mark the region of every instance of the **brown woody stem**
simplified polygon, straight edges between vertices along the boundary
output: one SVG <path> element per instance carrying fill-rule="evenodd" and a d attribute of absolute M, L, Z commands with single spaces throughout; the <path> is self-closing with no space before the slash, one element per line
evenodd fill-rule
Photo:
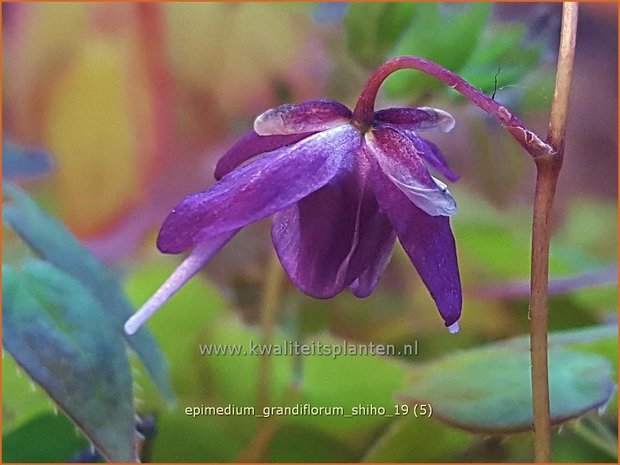
<path fill-rule="evenodd" d="M 549 222 L 559 173 L 562 165 L 570 89 L 574 63 L 578 10 L 578 3 L 568 2 L 563 5 L 561 40 L 558 57 L 555 89 L 551 112 L 547 142 L 553 147 L 555 154 L 536 159 L 537 174 L 532 229 L 531 286 L 529 309 L 531 318 L 530 329 L 530 338 L 534 431 L 534 441 L 535 461 L 539 463 L 548 463 L 552 460 L 548 370 L 548 351 L 547 344 L 548 322 L 548 275 L 550 236 Z"/>

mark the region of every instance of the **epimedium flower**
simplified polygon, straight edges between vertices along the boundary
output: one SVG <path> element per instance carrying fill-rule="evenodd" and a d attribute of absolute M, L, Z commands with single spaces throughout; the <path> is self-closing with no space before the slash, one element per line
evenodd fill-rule
<path fill-rule="evenodd" d="M 354 112 L 333 100 L 313 100 L 294 105 L 286 104 L 264 112 L 256 118 L 253 130 L 244 135 L 219 161 L 215 170 L 216 183 L 206 190 L 186 196 L 163 222 L 156 245 L 162 253 L 178 254 L 191 249 L 191 253 L 164 284 L 126 324 L 126 331 L 132 334 L 244 226 L 273 215 L 272 240 L 281 264 L 291 280 L 301 291 L 315 298 L 330 298 L 349 288 L 359 298 L 370 295 L 387 265 L 397 237 L 432 296 L 443 319 L 451 332 L 457 332 L 462 300 L 454 237 L 450 228 L 449 217 L 456 212 L 456 203 L 444 183 L 430 174 L 429 166 L 452 183 L 458 179 L 437 146 L 418 135 L 423 131 L 437 129 L 447 132 L 454 127 L 454 119 L 444 111 L 427 107 L 372 110 L 375 94 L 362 93 Z"/>

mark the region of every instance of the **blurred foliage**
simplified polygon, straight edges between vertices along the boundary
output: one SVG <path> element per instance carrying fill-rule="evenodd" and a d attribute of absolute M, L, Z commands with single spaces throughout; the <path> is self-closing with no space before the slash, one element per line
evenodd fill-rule
<path fill-rule="evenodd" d="M 79 427 L 103 455 L 111 461 L 133 461 L 135 456 L 135 425 L 131 374 L 125 347 L 125 336 L 122 325 L 133 309 L 125 297 L 114 276 L 59 223 L 43 211 L 26 194 L 14 185 L 3 184 L 3 192 L 6 202 L 3 206 L 3 221 L 12 227 L 35 253 L 47 261 L 32 258 L 22 259 L 16 267 L 3 263 L 2 283 L 3 287 L 2 303 L 3 345 L 19 365 Z M 172 395 L 167 372 L 160 350 L 146 329 L 137 337 L 128 338 L 128 342 L 139 354 L 165 396 L 170 399 Z M 26 410 L 31 416 L 43 407 L 39 401 Z M 16 423 L 25 412 L 16 412 L 11 420 Z M 23 403 L 30 403 L 32 399 L 26 398 Z"/>
<path fill-rule="evenodd" d="M 525 44 L 526 28 L 521 24 L 489 23 L 492 5 L 488 3 L 477 3 L 466 5 L 431 3 L 406 3 L 400 4 L 372 3 L 368 4 L 352 4 L 348 9 L 345 20 L 348 48 L 353 58 L 364 67 L 372 69 L 390 57 L 402 55 L 414 55 L 428 58 L 457 73 L 484 92 L 495 95 L 496 87 L 510 87 L 520 82 L 538 66 L 542 50 L 542 46 Z M 386 91 L 391 98 L 414 100 L 438 91 L 449 92 L 445 85 L 434 78 L 424 74 L 401 70 L 389 77 L 386 82 Z M 452 92 L 448 94 L 461 99 L 460 95 Z"/>
<path fill-rule="evenodd" d="M 268 371 L 259 356 L 200 355 L 199 344 L 241 344 L 261 341 L 260 314 L 265 251 L 267 232 L 258 225 L 221 252 L 221 257 L 181 290 L 136 336 L 126 338 L 121 327 L 126 318 L 157 289 L 178 263 L 178 257 L 157 257 L 150 233 L 176 198 L 210 184 L 214 155 L 222 153 L 236 134 L 249 128 L 254 115 L 281 102 L 328 96 L 350 103 L 373 68 L 394 55 L 413 54 L 433 59 L 514 108 L 541 110 L 548 107 L 553 78 L 549 67 L 541 66 L 546 40 L 533 40 L 525 22 L 500 20 L 492 4 L 364 3 L 346 4 L 47 4 L 3 6 L 6 21 L 5 62 L 6 132 L 3 142 L 3 173 L 6 179 L 29 180 L 28 192 L 61 218 L 58 222 L 18 187 L 4 182 L 3 344 L 3 461 L 53 462 L 95 456 L 88 450 L 90 442 L 111 459 L 131 460 L 136 414 L 155 419 L 155 435 L 148 435 L 141 454 L 144 461 L 171 462 L 297 461 L 302 462 L 509 462 L 532 461 L 530 433 L 503 434 L 507 430 L 524 430 L 530 421 L 528 344 L 527 333 L 527 290 L 529 270 L 531 213 L 516 195 L 527 173 L 513 142 L 481 118 L 462 112 L 456 142 L 473 152 L 473 158 L 454 159 L 473 174 L 452 189 L 460 205 L 453 222 L 465 293 L 460 335 L 448 336 L 429 296 L 400 246 L 372 298 L 358 300 L 347 292 L 329 301 L 312 300 L 285 284 L 278 323 L 270 342 L 373 343 L 420 346 L 417 355 L 272 357 Z M 617 379 L 617 333 L 607 324 L 616 320 L 617 286 L 609 281 L 589 288 L 585 282 L 550 298 L 552 407 L 564 430 L 553 435 L 555 461 L 616 461 L 617 395 L 610 398 L 611 379 Z M 575 277 L 612 268 L 617 254 L 617 202 L 575 191 L 556 219 L 551 255 L 551 278 Z M 436 411 L 431 418 L 380 415 L 271 417 L 187 415 L 184 408 L 206 406 L 256 406 L 259 379 L 268 379 L 268 406 L 307 404 L 323 407 L 383 407 L 388 415 L 408 401 L 429 402 Z M 386 96 L 406 102 L 425 102 L 429 97 L 455 106 L 461 97 L 422 73 L 402 71 L 386 80 Z M 71 233 L 81 238 L 109 239 L 116 266 L 106 266 Z M 88 242 L 99 256 L 106 256 L 100 242 Z M 488 200 L 478 197 L 473 187 L 480 187 Z M 50 172 L 49 180 L 31 181 Z M 610 399 L 607 410 L 597 408 Z"/>
<path fill-rule="evenodd" d="M 3 446 L 2 455 L 3 463 L 28 462 L 32 463 L 53 462 L 65 462 L 78 450 L 87 446 L 87 442 L 80 433 L 76 431 L 75 427 L 65 416 L 48 413 L 36 416 L 26 424 L 3 434 Z"/>
<path fill-rule="evenodd" d="M 21 272 L 13 270 L 9 265 L 3 265 L 3 344 L 29 376 L 39 384 L 110 461 L 133 461 L 135 456 L 133 402 L 131 388 L 131 375 L 121 336 L 113 327 L 99 303 L 78 281 L 47 263 L 39 260 L 31 260 L 23 263 Z"/>
<path fill-rule="evenodd" d="M 408 28 L 414 14 L 419 7 L 412 3 L 381 3 L 355 4 L 348 5 L 345 21 L 345 25 L 347 32 L 347 44 L 353 58 L 367 68 L 374 68 L 381 64 L 392 48 L 396 45 L 404 31 Z"/>
<path fill-rule="evenodd" d="M 486 433 L 529 431 L 533 421 L 532 415 L 529 342 L 525 336 L 516 344 L 508 341 L 477 349 L 462 352 L 426 366 L 416 366 L 413 372 L 413 379 L 406 391 L 399 392 L 397 396 L 411 403 L 427 403 L 433 406 L 434 413 L 438 418 L 464 429 Z M 552 423 L 556 424 L 580 416 L 585 412 L 607 405 L 615 391 L 609 359 L 617 359 L 617 351 L 605 352 L 605 356 L 598 356 L 565 349 L 561 341 L 567 338 L 573 345 L 583 339 L 584 343 L 605 339 L 617 341 L 616 327 L 602 327 L 590 330 L 574 331 L 568 334 L 550 333 L 549 370 L 549 382 Z"/>
<path fill-rule="evenodd" d="M 60 270 L 65 272 L 78 281 L 90 291 L 105 311 L 117 334 L 124 339 L 139 355 L 165 396 L 169 399 L 173 397 L 169 383 L 167 369 L 155 340 L 148 331 L 140 331 L 132 336 L 126 336 L 123 329 L 124 322 L 135 311 L 124 294 L 117 279 L 91 252 L 84 248 L 64 226 L 48 215 L 31 199 L 16 186 L 4 184 L 3 189 L 3 196 L 10 201 L 3 204 L 3 221 L 16 231 L 24 242 L 38 255 Z"/>

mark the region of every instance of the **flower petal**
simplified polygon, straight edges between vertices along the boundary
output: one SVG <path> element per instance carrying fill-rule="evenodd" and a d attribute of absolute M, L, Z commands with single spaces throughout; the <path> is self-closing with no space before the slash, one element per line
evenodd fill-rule
<path fill-rule="evenodd" d="M 275 248 L 283 267 L 296 286 L 303 292 L 315 298 L 330 298 L 341 292 L 355 277 L 346 282 L 349 261 L 357 244 L 362 190 L 356 170 L 347 168 L 328 184 L 292 206 L 277 213 L 274 217 L 272 229 L 272 238 Z"/>
<path fill-rule="evenodd" d="M 239 230 L 234 230 L 198 244 L 190 254 L 176 269 L 172 274 L 137 312 L 130 317 L 125 324 L 125 332 L 129 335 L 133 334 L 184 285 L 228 242 Z"/>
<path fill-rule="evenodd" d="M 289 135 L 260 136 L 253 130 L 248 132 L 237 141 L 219 160 L 215 168 L 214 175 L 217 181 L 236 168 L 255 156 L 278 149 L 285 146 L 291 145 L 315 133 L 313 132 Z"/>
<path fill-rule="evenodd" d="M 317 131 L 321 131 L 350 122 L 351 112 L 348 108 L 338 102 L 330 100 L 313 100 L 294 105 L 290 104 L 281 105 L 273 109 L 268 110 L 257 117 L 254 123 L 254 129 L 256 133 L 263 136 L 270 135 L 296 134 Z"/>
<path fill-rule="evenodd" d="M 338 173 L 347 156 L 358 149 L 360 142 L 360 135 L 353 127 L 346 125 L 313 135 L 295 144 L 270 152 L 230 173 L 208 189 L 188 196 L 181 201 L 164 221 L 157 240 L 158 248 L 165 253 L 179 253 L 204 240 L 241 227 L 266 217 L 294 203 L 323 186 Z"/>
<path fill-rule="evenodd" d="M 375 113 L 375 118 L 378 122 L 383 123 L 395 124 L 407 129 L 419 130 L 422 129 L 438 129 L 446 133 L 451 131 L 455 125 L 455 120 L 450 114 L 442 110 L 429 107 L 418 107 L 416 108 L 391 108 L 380 110 Z"/>
<path fill-rule="evenodd" d="M 290 207 L 274 215 L 272 238 L 281 263 L 296 286 L 305 293 L 317 298 L 329 298 L 336 295 L 358 278 L 361 273 L 372 266 L 380 245 L 391 237 L 394 243 L 393 230 L 388 219 L 380 211 L 371 188 L 367 188 L 369 165 L 363 156 L 358 157 L 327 185 Z M 372 284 L 365 287 L 364 291 L 370 293 L 379 276 Z"/>
<path fill-rule="evenodd" d="M 456 212 L 456 203 L 445 184 L 430 175 L 423 161 L 418 154 L 413 144 L 408 138 L 392 128 L 386 126 L 367 132 L 365 138 L 367 151 L 378 163 L 380 168 L 395 185 L 416 205 L 430 215 L 437 216 L 450 216 Z"/>
<path fill-rule="evenodd" d="M 460 175 L 451 170 L 446 159 L 440 149 L 433 143 L 418 136 L 413 130 L 403 129 L 400 127 L 393 127 L 393 128 L 408 138 L 412 143 L 418 155 L 426 162 L 440 173 L 447 179 L 452 182 L 456 182 L 460 177 Z"/>
<path fill-rule="evenodd" d="M 461 317 L 462 295 L 454 237 L 450 229 L 449 218 L 442 216 L 430 216 L 409 201 L 402 191 L 398 189 L 382 171 L 378 169 L 373 171 L 372 182 L 379 204 L 388 216 L 397 234 L 400 241 L 429 291 L 437 306 L 446 326 L 450 327 Z"/>
<path fill-rule="evenodd" d="M 359 275 L 350 286 L 354 295 L 360 298 L 368 297 L 372 293 L 389 262 L 391 257 L 396 237 L 393 227 L 385 215 L 378 210 L 372 222 L 373 226 L 364 229 L 374 234 L 367 234 L 367 245 L 362 243 L 361 239 L 357 250 L 372 254 L 370 258 L 366 261 L 370 264 Z"/>

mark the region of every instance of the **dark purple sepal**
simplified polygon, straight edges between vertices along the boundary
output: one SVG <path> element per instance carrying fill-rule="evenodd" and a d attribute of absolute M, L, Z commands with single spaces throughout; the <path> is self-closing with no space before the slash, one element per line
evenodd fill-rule
<path fill-rule="evenodd" d="M 462 295 L 455 244 L 448 217 L 429 215 L 415 205 L 379 170 L 373 170 L 373 185 L 379 204 L 388 216 L 400 241 L 434 300 L 445 323 L 449 327 L 456 323 L 461 313 Z"/>
<path fill-rule="evenodd" d="M 208 189 L 188 196 L 179 203 L 166 219 L 160 230 L 157 242 L 159 249 L 166 253 L 179 253 L 204 240 L 244 226 L 264 218 L 295 203 L 325 185 L 339 172 L 346 158 L 358 149 L 361 141 L 359 133 L 349 126 L 342 126 L 310 136 L 297 143 L 268 153 L 233 171 Z"/>
<path fill-rule="evenodd" d="M 289 135 L 259 136 L 256 132 L 252 130 L 243 135 L 218 161 L 215 168 L 214 176 L 217 181 L 255 156 L 281 148 L 295 143 L 317 132 L 312 132 Z"/>

